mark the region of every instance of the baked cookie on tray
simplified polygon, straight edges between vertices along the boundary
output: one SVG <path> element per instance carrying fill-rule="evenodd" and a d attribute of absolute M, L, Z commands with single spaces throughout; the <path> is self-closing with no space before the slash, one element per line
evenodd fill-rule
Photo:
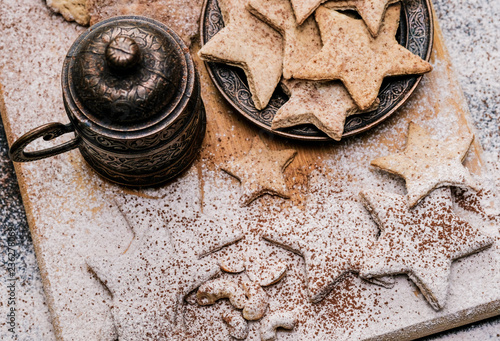
<path fill-rule="evenodd" d="M 296 80 L 282 80 L 282 86 L 285 92 L 290 95 L 290 99 L 276 112 L 271 125 L 272 129 L 277 129 L 290 127 L 303 124 L 312 124 L 325 133 L 332 139 L 337 141 L 341 140 L 344 129 L 346 117 L 357 114 L 362 112 L 354 102 L 342 83 L 337 81 L 325 82 L 306 81 Z M 375 110 L 378 106 L 379 101 L 377 99 L 372 106 L 367 111 Z"/>
<path fill-rule="evenodd" d="M 323 4 L 327 8 L 338 10 L 356 10 L 363 20 L 373 37 L 377 36 L 388 6 L 399 1 L 400 0 L 349 0 L 345 1 L 330 1 Z"/>
<path fill-rule="evenodd" d="M 283 36 L 283 76 L 286 80 L 292 78 L 295 71 L 299 69 L 311 58 L 320 51 L 322 46 L 321 39 L 318 27 L 313 17 L 309 18 L 301 26 L 297 23 L 289 0 L 249 0 L 247 9 L 257 17 L 278 31 Z"/>
<path fill-rule="evenodd" d="M 300 70 L 294 73 L 295 78 L 300 79 L 325 81 L 339 79 L 343 82 L 355 102 L 361 110 L 366 110 L 375 102 L 384 78 L 390 76 L 427 73 L 432 70 L 432 66 L 421 58 L 415 55 L 398 43 L 395 37 L 399 25 L 401 5 L 397 4 L 388 7 L 379 34 L 374 39 L 362 20 L 352 18 L 346 15 L 322 6 L 317 9 L 315 13 L 324 45 L 321 51 L 315 56 Z"/>
<path fill-rule="evenodd" d="M 204 61 L 224 63 L 242 68 L 246 75 L 255 107 L 260 110 L 266 107 L 273 93 L 281 78 L 283 65 L 283 45 L 282 37 L 272 28 L 252 15 L 247 9 L 248 0 L 219 0 L 219 5 L 223 14 L 226 26 L 201 48 L 198 54 Z"/>

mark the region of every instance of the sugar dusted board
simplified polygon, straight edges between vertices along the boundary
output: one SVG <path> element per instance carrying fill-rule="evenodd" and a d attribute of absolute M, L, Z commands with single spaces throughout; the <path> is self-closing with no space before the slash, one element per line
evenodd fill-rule
<path fill-rule="evenodd" d="M 246 236 L 244 240 L 211 256 L 217 258 L 238 254 L 253 254 L 286 262 L 288 269 L 286 277 L 276 285 L 266 289 L 272 299 L 271 308 L 286 306 L 285 301 L 291 300 L 300 321 L 293 332 L 279 332 L 278 340 L 308 340 L 327 335 L 329 339 L 356 339 L 384 337 L 398 340 L 422 336 L 498 314 L 500 310 L 500 254 L 498 242 L 490 249 L 453 263 L 447 306 L 438 313 L 429 306 L 417 289 L 405 276 L 397 276 L 394 289 L 385 289 L 363 282 L 353 275 L 345 279 L 320 303 L 313 305 L 308 302 L 304 278 L 304 263 L 302 257 L 259 239 L 263 226 L 254 219 L 259 212 L 301 210 L 308 194 L 308 177 L 314 169 L 328 174 L 332 183 L 351 181 L 354 189 L 378 185 L 388 190 L 403 193 L 404 187 L 401 180 L 370 168 L 369 160 L 403 149 L 409 120 L 419 123 L 438 139 L 470 127 L 467 106 L 455 79 L 437 22 L 432 61 L 435 70 L 424 78 L 420 87 L 405 106 L 390 119 L 368 133 L 334 144 L 315 145 L 284 140 L 258 130 L 232 110 L 213 86 L 203 64 L 197 60 L 202 82 L 204 100 L 208 117 L 207 134 L 200 158 L 182 178 L 160 189 L 137 192 L 122 189 L 104 182 L 91 171 L 76 151 L 33 163 L 15 165 L 57 338 L 61 340 L 114 340 L 115 333 L 109 308 L 111 296 L 87 268 L 86 257 L 125 252 L 133 237 L 144 229 L 125 208 L 122 198 L 133 198 L 143 209 L 156 202 L 170 202 L 189 210 L 199 210 L 217 217 L 228 217 L 239 223 Z M 61 97 L 60 74 L 63 59 L 71 44 L 84 29 L 51 14 L 42 1 L 26 0 L 22 2 L 2 1 L 0 5 L 0 44 L 2 51 L 0 58 L 1 112 L 10 143 L 31 128 L 52 121 L 67 122 Z M 271 149 L 295 148 L 299 153 L 285 171 L 285 177 L 292 194 L 291 200 L 263 197 L 245 209 L 238 206 L 239 182 L 219 170 L 220 164 L 247 151 L 253 138 L 258 133 Z M 185 304 L 184 317 L 193 339 L 227 340 L 227 329 L 219 317 L 226 303 L 200 309 L 194 304 Z M 486 167 L 481 157 L 481 148 L 476 141 L 465 163 L 479 179 L 488 179 Z M 472 212 L 457 206 L 457 211 L 476 224 L 479 219 Z M 252 322 L 248 339 L 258 339 L 259 322 Z M 498 238 L 498 226 L 485 224 L 484 231 Z"/>

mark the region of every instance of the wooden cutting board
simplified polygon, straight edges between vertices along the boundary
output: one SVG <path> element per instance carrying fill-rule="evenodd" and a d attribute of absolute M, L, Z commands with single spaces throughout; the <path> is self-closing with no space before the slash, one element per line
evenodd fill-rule
<path fill-rule="evenodd" d="M 422 125 L 438 139 L 463 131 L 473 131 L 466 102 L 454 75 L 437 21 L 431 62 L 435 69 L 426 76 L 407 104 L 388 120 L 366 133 L 337 143 L 312 144 L 279 138 L 257 128 L 238 115 L 225 101 L 214 87 L 202 62 L 195 56 L 200 75 L 207 116 L 207 133 L 200 157 L 182 178 L 156 190 L 132 191 L 109 184 L 94 174 L 76 151 L 32 163 L 15 165 L 54 327 L 58 340 L 111 340 L 115 337 L 110 310 L 110 295 L 86 265 L 86 257 L 123 253 L 138 229 L 124 214 L 116 198 L 122 196 L 136 196 L 146 198 L 177 199 L 195 206 L 206 213 L 217 215 L 211 203 L 217 200 L 217 186 L 227 187 L 236 202 L 239 188 L 238 182 L 219 170 L 220 164 L 249 150 L 252 138 L 259 134 L 271 150 L 294 148 L 299 153 L 285 171 L 285 177 L 291 192 L 291 200 L 266 197 L 258 200 L 250 209 L 263 211 L 267 205 L 277 205 L 284 210 L 293 206 L 301 208 L 308 192 L 308 177 L 315 168 L 331 169 L 330 178 L 339 180 L 349 174 L 352 181 L 362 183 L 365 172 L 355 171 L 360 168 L 367 169 L 370 159 L 398 151 L 404 147 L 408 123 L 413 121 Z M 63 59 L 71 44 L 84 29 L 51 14 L 40 0 L 26 0 L 14 3 L 0 2 L 0 53 L 0 110 L 10 143 L 32 128 L 51 121 L 68 122 L 61 97 L 60 76 Z M 447 305 L 442 311 L 436 312 L 430 308 L 416 288 L 403 275 L 396 278 L 396 289 L 382 291 L 381 301 L 389 302 L 372 308 L 378 313 L 358 312 L 352 316 L 340 307 L 323 304 L 326 312 L 336 308 L 339 321 L 357 319 L 363 331 L 332 330 L 332 338 L 375 338 L 383 336 L 397 340 L 419 337 L 500 314 L 500 255 L 497 242 L 492 248 L 454 263 L 452 270 L 450 292 Z M 481 154 L 481 147 L 476 139 L 465 164 L 477 176 L 487 180 L 488 175 Z M 353 278 L 354 290 L 359 297 L 369 297 L 376 289 Z M 301 258 L 293 253 L 290 257 L 293 268 L 288 277 L 301 276 Z M 404 184 L 399 179 L 371 170 L 374 178 Z M 191 197 L 192 191 L 182 192 L 182 187 L 194 182 L 199 190 L 196 198 Z M 278 336 L 284 339 L 295 340 L 294 332 Z M 258 240 L 254 231 L 244 231 L 249 234 L 248 240 Z M 409 292 L 406 305 L 395 304 Z M 498 238 L 498 228 L 487 230 Z M 277 252 L 288 252 L 276 247 Z M 287 287 L 286 282 L 277 292 Z M 224 333 L 219 339 L 228 339 Z M 193 55 L 199 47 L 194 46 Z"/>

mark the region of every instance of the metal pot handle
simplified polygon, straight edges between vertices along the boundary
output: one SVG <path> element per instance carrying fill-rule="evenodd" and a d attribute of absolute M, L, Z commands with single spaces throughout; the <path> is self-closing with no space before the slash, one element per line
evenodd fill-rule
<path fill-rule="evenodd" d="M 34 161 L 57 155 L 76 148 L 80 143 L 80 137 L 77 137 L 60 145 L 38 151 L 26 152 L 23 150 L 32 142 L 42 136 L 45 141 L 49 141 L 66 133 L 74 132 L 74 126 L 70 123 L 65 125 L 61 123 L 48 123 L 32 130 L 25 134 L 13 143 L 10 149 L 9 154 L 12 161 L 19 162 L 25 162 Z"/>

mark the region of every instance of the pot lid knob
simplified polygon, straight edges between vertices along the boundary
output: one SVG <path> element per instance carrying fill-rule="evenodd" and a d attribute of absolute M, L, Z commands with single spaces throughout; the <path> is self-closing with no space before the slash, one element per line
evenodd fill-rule
<path fill-rule="evenodd" d="M 105 51 L 106 60 L 111 67 L 117 70 L 126 70 L 131 68 L 135 66 L 139 61 L 141 56 L 141 52 L 139 47 L 137 43 L 132 38 L 121 35 L 117 35 L 108 45 Z"/>

